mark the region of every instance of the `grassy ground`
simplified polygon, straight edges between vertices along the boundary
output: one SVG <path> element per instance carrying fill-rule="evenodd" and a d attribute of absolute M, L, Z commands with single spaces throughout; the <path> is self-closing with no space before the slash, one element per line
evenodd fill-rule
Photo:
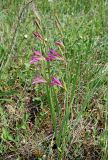
<path fill-rule="evenodd" d="M 35 0 L 31 1 L 25 0 L 0 0 L 0 51 L 1 71 L 0 100 L 1 104 L 0 109 L 0 160 L 23 160 L 47 159 L 80 160 L 107 160 L 108 136 L 108 126 L 107 122 L 108 112 L 108 54 L 108 2 L 103 0 L 93 0 L 89 1 L 83 0 L 58 0 L 60 1 L 52 0 Z M 45 52 L 48 47 L 55 49 L 54 41 L 60 40 L 64 43 L 63 53 L 66 61 L 66 65 L 62 62 L 55 62 L 52 64 L 50 72 L 59 77 L 63 82 L 65 84 L 66 90 L 58 87 L 54 87 L 59 105 L 61 111 L 60 124 L 58 121 L 56 128 L 58 134 L 61 135 L 60 131 L 64 133 L 61 137 L 60 146 L 58 150 L 53 129 L 54 123 L 50 117 L 52 113 L 48 104 L 48 94 L 44 85 L 32 85 L 32 78 L 39 69 L 29 64 L 29 60 L 32 53 L 32 48 L 35 47 L 37 51 Z M 35 39 L 32 34 L 33 30 L 42 34 L 48 45 L 44 46 L 41 42 Z M 47 69 L 46 64 L 43 64 L 44 75 L 47 75 Z M 67 111 L 70 106 L 71 115 L 66 119 Z M 61 122 L 61 118 L 64 118 L 65 124 Z M 62 153 L 62 157 L 59 153 L 58 152 Z"/>

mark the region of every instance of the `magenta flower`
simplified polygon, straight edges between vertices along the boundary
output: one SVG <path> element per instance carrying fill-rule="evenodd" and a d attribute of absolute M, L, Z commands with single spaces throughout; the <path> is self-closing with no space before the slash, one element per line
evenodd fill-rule
<path fill-rule="evenodd" d="M 50 54 L 52 54 L 54 56 L 61 57 L 61 55 L 60 55 L 56 52 L 54 50 L 50 49 Z"/>
<path fill-rule="evenodd" d="M 59 54 L 53 50 L 49 50 L 51 51 L 49 52 L 47 57 L 46 58 L 47 61 L 56 60 L 64 60 L 64 58 Z"/>
<path fill-rule="evenodd" d="M 33 80 L 32 84 L 37 84 L 44 83 L 48 82 L 40 75 L 37 76 L 39 77 L 34 77 Z"/>
<path fill-rule="evenodd" d="M 48 56 L 45 58 L 47 61 L 51 61 L 56 59 L 56 57 L 49 53 L 48 52 Z"/>
<path fill-rule="evenodd" d="M 34 35 L 36 39 L 41 41 L 43 39 L 42 35 L 37 32 L 33 32 L 33 36 Z"/>
<path fill-rule="evenodd" d="M 30 64 L 34 64 L 36 62 L 41 60 L 45 60 L 45 59 L 40 52 L 36 51 L 33 49 L 32 52 L 33 50 L 33 55 L 32 55 L 30 60 Z"/>
<path fill-rule="evenodd" d="M 33 64 L 38 61 L 41 60 L 41 57 L 32 56 L 30 60 L 30 64 Z"/>
<path fill-rule="evenodd" d="M 64 88 L 63 85 L 57 78 L 53 77 L 52 78 L 50 84 L 50 86 L 55 86 L 53 85 L 59 86 L 63 88 Z"/>
<path fill-rule="evenodd" d="M 38 56 L 42 56 L 42 55 L 39 51 L 35 51 L 34 47 L 32 50 L 34 54 L 34 55 Z"/>

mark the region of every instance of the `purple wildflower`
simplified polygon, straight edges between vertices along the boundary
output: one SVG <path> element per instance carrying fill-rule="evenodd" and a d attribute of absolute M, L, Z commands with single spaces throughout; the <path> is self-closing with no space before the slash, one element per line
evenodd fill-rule
<path fill-rule="evenodd" d="M 44 83 L 48 82 L 40 75 L 38 77 L 34 77 L 33 80 L 32 84 L 37 84 Z"/>
<path fill-rule="evenodd" d="M 57 85 L 55 86 L 59 86 L 63 88 L 63 84 L 59 81 L 61 80 L 56 79 L 58 78 L 52 77 L 50 84 L 52 86 Z"/>
<path fill-rule="evenodd" d="M 50 53 L 48 53 L 48 55 L 45 59 L 48 61 L 55 60 L 57 58 L 55 56 Z"/>
<path fill-rule="evenodd" d="M 39 51 L 35 51 L 34 48 L 32 50 L 34 54 L 34 55 L 38 56 L 42 56 L 42 55 Z"/>
<path fill-rule="evenodd" d="M 41 60 L 45 60 L 45 59 L 40 52 L 36 51 L 33 49 L 33 55 L 32 55 L 30 60 L 30 64 L 34 64 L 36 62 Z"/>
<path fill-rule="evenodd" d="M 40 60 L 42 60 L 42 58 L 40 57 L 32 56 L 30 60 L 30 64 L 34 64 L 36 62 Z"/>
<path fill-rule="evenodd" d="M 50 48 L 50 53 L 55 56 L 60 57 L 62 56 L 60 55 L 55 51 L 51 49 Z"/>
<path fill-rule="evenodd" d="M 49 52 L 47 57 L 46 58 L 47 61 L 56 60 L 64 60 L 64 58 L 59 54 L 53 50 L 49 50 L 51 51 Z"/>

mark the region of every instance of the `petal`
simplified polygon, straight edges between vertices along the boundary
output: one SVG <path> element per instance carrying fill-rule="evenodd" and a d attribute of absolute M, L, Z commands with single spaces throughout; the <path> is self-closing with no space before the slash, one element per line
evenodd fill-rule
<path fill-rule="evenodd" d="M 50 48 L 50 53 L 55 56 L 60 56 L 58 53 L 51 49 Z"/>
<path fill-rule="evenodd" d="M 59 54 L 53 50 L 50 49 L 50 53 L 47 54 L 50 54 L 51 57 L 51 55 L 55 57 L 52 59 L 60 60 L 64 60 L 64 58 Z"/>
<path fill-rule="evenodd" d="M 34 48 L 32 50 L 34 54 L 34 55 L 38 56 L 42 56 L 42 55 L 39 51 L 35 51 Z"/>
<path fill-rule="evenodd" d="M 45 61 L 49 61 L 53 60 L 49 57 L 44 58 L 47 60 Z"/>
<path fill-rule="evenodd" d="M 32 64 L 33 64 L 38 61 L 44 60 L 46 59 L 42 56 L 32 55 L 29 63 Z"/>
<path fill-rule="evenodd" d="M 41 76 L 33 78 L 33 80 L 32 84 L 35 84 L 46 83 L 46 80 Z"/>
<path fill-rule="evenodd" d="M 34 57 L 32 56 L 29 63 L 32 64 L 33 64 L 41 59 L 38 57 Z"/>
<path fill-rule="evenodd" d="M 50 86 L 51 85 L 52 86 L 56 85 L 57 86 L 63 87 L 62 83 L 60 82 L 61 81 L 56 78 L 54 76 L 51 80 Z"/>

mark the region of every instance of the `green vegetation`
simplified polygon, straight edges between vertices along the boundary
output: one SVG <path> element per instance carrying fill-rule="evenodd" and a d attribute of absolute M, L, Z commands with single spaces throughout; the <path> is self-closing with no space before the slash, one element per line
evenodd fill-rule
<path fill-rule="evenodd" d="M 34 160 L 38 159 L 43 160 L 72 160 L 107 160 L 108 154 L 107 152 L 108 148 L 108 67 L 108 18 L 108 2 L 104 0 L 93 0 L 89 1 L 85 0 L 30 0 L 0 0 L 0 62 L 1 66 L 0 71 L 1 80 L 0 91 L 0 154 L 0 160 Z M 45 60 L 36 62 L 35 66 L 29 63 L 32 53 L 32 48 L 42 53 L 45 58 L 50 48 L 56 51 L 60 56 L 58 60 L 47 61 Z M 33 78 L 40 74 L 48 81 L 46 83 L 32 85 Z M 60 80 L 61 84 L 53 86 L 49 85 L 52 77 L 56 77 Z M 37 32 L 42 36 L 41 40 L 33 36 L 33 32 Z M 54 43 L 58 41 L 63 42 L 60 46 Z"/>

